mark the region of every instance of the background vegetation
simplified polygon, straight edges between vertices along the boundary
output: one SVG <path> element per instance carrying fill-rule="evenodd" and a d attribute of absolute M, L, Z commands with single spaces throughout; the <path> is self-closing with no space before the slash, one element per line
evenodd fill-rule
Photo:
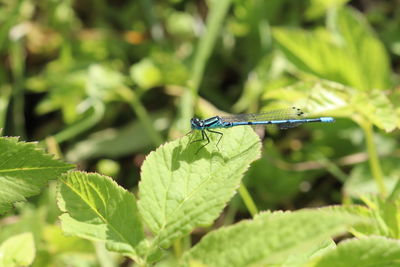
<path fill-rule="evenodd" d="M 296 210 L 308 207 L 320 207 L 333 204 L 376 203 L 371 198 L 395 201 L 400 190 L 399 139 L 400 93 L 398 72 L 400 65 L 400 5 L 399 1 L 291 0 L 234 0 L 200 1 L 168 0 L 161 1 L 53 0 L 0 0 L 0 7 L 0 113 L 0 127 L 2 136 L 19 136 L 22 141 L 39 141 L 42 147 L 68 162 L 77 164 L 80 170 L 93 171 L 113 177 L 117 183 L 132 192 L 137 192 L 141 166 L 147 154 L 165 142 L 178 139 L 190 130 L 189 119 L 195 115 L 202 118 L 225 113 L 248 113 L 284 107 L 297 106 L 316 116 L 333 116 L 338 120 L 333 124 L 307 125 L 286 131 L 267 129 L 262 142 L 262 155 L 246 172 L 243 186 L 212 226 L 197 229 L 187 238 L 165 253 L 171 257 L 180 257 L 183 251 L 213 229 L 249 218 L 260 210 Z M 60 229 L 58 219 L 60 212 L 55 201 L 56 187 L 52 182 L 39 195 L 29 198 L 27 202 L 18 202 L 0 218 L 0 244 L 21 233 L 33 233 L 33 246 L 36 250 L 32 266 L 127 266 L 133 261 L 106 251 L 103 244 L 76 237 L 64 237 Z M 399 233 L 388 227 L 387 237 L 399 238 Z M 399 211 L 399 201 L 391 210 L 390 215 Z M 390 218 L 394 226 L 399 229 L 398 219 Z M 64 171 L 71 168 L 60 163 Z M 29 196 L 41 192 L 33 189 Z"/>

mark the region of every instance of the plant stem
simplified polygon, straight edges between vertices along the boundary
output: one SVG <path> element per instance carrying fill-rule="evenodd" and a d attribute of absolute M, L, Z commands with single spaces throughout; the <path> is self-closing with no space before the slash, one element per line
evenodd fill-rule
<path fill-rule="evenodd" d="M 23 83 L 25 64 L 24 58 L 25 54 L 22 40 L 15 40 L 11 46 L 11 55 L 10 53 L 11 61 L 11 68 L 13 79 L 13 108 L 14 126 L 15 134 L 26 140 L 25 124 L 24 105 L 25 107 L 24 92 Z"/>
<path fill-rule="evenodd" d="M 184 132 L 188 130 L 189 125 L 189 121 L 193 115 L 194 108 L 197 104 L 198 93 L 204 73 L 205 68 L 208 60 L 211 55 L 216 42 L 220 34 L 224 19 L 229 9 L 232 0 L 220 0 L 218 1 L 212 1 L 209 14 L 207 18 L 206 27 L 204 33 L 200 38 L 194 57 L 193 63 L 191 67 L 191 75 L 188 81 L 189 90 L 185 91 L 179 105 L 180 116 L 176 124 L 179 131 Z"/>
<path fill-rule="evenodd" d="M 319 163 L 323 166 L 325 166 L 326 170 L 341 182 L 344 183 L 348 180 L 348 175 L 339 168 L 336 164 L 325 157 L 323 153 L 316 152 L 316 158 Z"/>
<path fill-rule="evenodd" d="M 0 88 L 0 137 L 2 134 L 2 129 L 4 129 L 6 125 L 6 118 L 8 106 L 9 105 L 11 96 L 12 88 L 6 85 Z"/>
<path fill-rule="evenodd" d="M 182 241 L 183 240 L 179 239 L 175 241 L 174 241 L 173 245 L 173 249 L 175 254 L 175 256 L 177 259 L 181 258 L 182 254 L 183 254 Z"/>
<path fill-rule="evenodd" d="M 231 0 L 221 0 L 219 1 L 213 1 L 210 9 L 210 13 L 207 19 L 207 25 L 205 34 L 200 38 L 198 50 L 197 49 L 192 70 L 192 75 L 190 81 L 190 87 L 194 95 L 196 95 L 200 86 L 204 71 L 207 61 L 211 54 L 220 31 L 224 19 L 230 6 Z"/>
<path fill-rule="evenodd" d="M 371 123 L 366 121 L 364 121 L 360 123 L 360 124 L 364 131 L 365 135 L 367 148 L 367 152 L 369 156 L 369 163 L 372 174 L 378 186 L 380 194 L 384 197 L 387 193 L 384 182 L 383 174 L 379 160 L 377 152 L 375 143 L 374 142 L 374 135 L 373 128 Z"/>
<path fill-rule="evenodd" d="M 252 198 L 247 189 L 243 183 L 242 182 L 239 188 L 239 193 L 246 207 L 252 216 L 253 218 L 258 212 L 258 210 Z"/>
<path fill-rule="evenodd" d="M 118 93 L 122 96 L 124 100 L 128 102 L 138 117 L 145 130 L 150 137 L 153 143 L 157 147 L 163 143 L 163 139 L 153 126 L 151 122 L 153 122 L 152 121 L 147 111 L 138 98 L 134 91 L 126 87 L 123 87 L 119 88 Z"/>
<path fill-rule="evenodd" d="M 46 148 L 47 146 L 48 153 L 54 155 L 54 158 L 57 159 L 61 159 L 63 158 L 61 150 L 58 143 L 57 142 L 53 136 L 50 136 L 45 138 Z"/>
<path fill-rule="evenodd" d="M 93 106 L 93 114 L 76 123 L 62 131 L 54 135 L 54 139 L 55 139 L 57 143 L 61 143 L 81 133 L 95 125 L 95 124 L 101 120 L 104 114 L 105 110 L 104 104 L 100 101 L 96 101 Z"/>

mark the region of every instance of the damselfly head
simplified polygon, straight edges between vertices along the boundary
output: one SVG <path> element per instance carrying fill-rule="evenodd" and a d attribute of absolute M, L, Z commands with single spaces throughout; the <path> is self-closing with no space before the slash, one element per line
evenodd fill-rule
<path fill-rule="evenodd" d="M 202 129 L 203 127 L 203 121 L 197 118 L 192 118 L 190 122 L 191 124 L 191 129 Z"/>

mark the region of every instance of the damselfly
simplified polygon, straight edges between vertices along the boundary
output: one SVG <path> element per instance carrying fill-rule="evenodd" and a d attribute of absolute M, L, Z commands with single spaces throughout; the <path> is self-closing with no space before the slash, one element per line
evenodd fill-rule
<path fill-rule="evenodd" d="M 225 117 L 216 116 L 203 120 L 196 118 L 192 118 L 190 122 L 192 131 L 197 130 L 201 131 L 203 137 L 190 143 L 207 140 L 207 143 L 202 146 L 197 150 L 196 154 L 203 148 L 211 142 L 206 132 L 218 134 L 221 135 L 216 145 L 217 147 L 223 136 L 223 133 L 213 130 L 220 128 L 228 128 L 245 125 L 275 125 L 282 129 L 292 128 L 304 123 L 320 122 L 329 123 L 336 121 L 331 117 L 304 118 L 304 113 L 301 109 L 294 107 L 287 109 L 275 110 L 263 113 L 255 114 L 242 114 Z"/>

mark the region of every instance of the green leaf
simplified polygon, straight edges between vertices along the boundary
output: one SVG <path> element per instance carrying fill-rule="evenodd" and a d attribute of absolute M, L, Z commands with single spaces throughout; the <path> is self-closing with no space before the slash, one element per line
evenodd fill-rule
<path fill-rule="evenodd" d="M 260 153 L 260 143 L 258 138 L 250 127 L 237 127 L 229 129 L 220 130 L 224 135 L 219 145 L 220 151 L 215 146 L 221 136 L 211 133 L 207 133 L 211 140 L 210 144 L 206 146 L 196 154 L 198 150 L 205 142 L 197 142 L 191 143 L 188 136 L 163 145 L 147 157 L 142 167 L 142 179 L 139 185 L 139 210 L 146 224 L 155 235 L 154 246 L 168 247 L 172 241 L 186 235 L 196 227 L 209 225 L 215 220 L 229 200 L 234 194 L 239 186 L 243 174 L 251 162 L 258 158 Z M 201 134 L 196 131 L 195 136 L 191 136 L 193 140 L 201 138 Z"/>
<path fill-rule="evenodd" d="M 318 18 L 318 17 L 323 15 L 326 10 L 333 9 L 338 8 L 338 7 L 343 5 L 348 2 L 350 1 L 348 0 L 309 0 L 310 3 L 307 9 L 305 14 L 307 18 L 312 19 Z"/>
<path fill-rule="evenodd" d="M 95 98 L 100 98 L 106 101 L 115 98 L 115 93 L 116 95 L 115 89 L 124 84 L 124 77 L 121 73 L 110 68 L 104 65 L 96 64 L 91 64 L 88 69 L 86 84 L 85 89 L 88 96 Z"/>
<path fill-rule="evenodd" d="M 354 89 L 335 82 L 324 80 L 316 80 L 304 82 L 299 82 L 293 85 L 283 88 L 265 92 L 263 99 L 274 100 L 278 102 L 282 102 L 288 106 L 292 105 L 299 106 L 307 112 L 320 113 L 335 112 L 331 115 L 347 117 L 352 115 L 353 113 L 352 107 L 349 106 L 351 95 L 355 93 Z"/>
<path fill-rule="evenodd" d="M 338 11 L 331 24 L 333 29 L 329 31 L 322 29 L 311 31 L 296 29 L 277 28 L 273 30 L 273 35 L 281 50 L 290 61 L 300 70 L 311 74 L 321 78 L 341 83 L 345 85 L 351 86 L 359 90 L 368 91 L 372 89 L 386 89 L 390 88 L 390 72 L 387 54 L 382 43 L 377 39 L 372 31 L 359 13 L 352 9 L 348 8 L 343 8 Z"/>
<path fill-rule="evenodd" d="M 312 32 L 300 29 L 276 28 L 273 31 L 273 35 L 278 44 L 281 51 L 285 54 L 286 58 L 300 70 L 311 74 L 321 78 L 341 83 L 341 84 L 353 86 L 361 84 L 360 76 L 358 73 L 359 69 L 356 62 L 347 54 L 346 50 L 336 46 L 333 41 L 333 36 L 327 31 L 322 29 Z"/>
<path fill-rule="evenodd" d="M 13 203 L 19 201 L 24 201 L 26 197 L 30 197 L 39 193 L 42 187 L 46 185 L 49 180 L 57 178 L 60 174 L 73 168 L 73 165 L 69 164 L 53 159 L 51 155 L 46 154 L 33 143 L 17 142 L 18 138 L 0 137 L 0 212 L 6 210 Z"/>
<path fill-rule="evenodd" d="M 354 107 L 357 112 L 362 114 L 371 122 L 378 127 L 385 130 L 389 132 L 395 129 L 399 122 L 399 118 L 395 110 L 393 105 L 385 94 L 377 90 L 373 90 L 368 93 L 360 92 L 354 96 L 351 103 Z"/>
<path fill-rule="evenodd" d="M 253 200 L 257 203 L 257 207 L 261 210 L 277 208 L 283 203 L 289 203 L 298 193 L 302 182 L 311 180 L 313 175 L 309 172 L 299 171 L 288 171 L 283 169 L 276 161 L 282 162 L 282 156 L 278 150 L 277 145 L 270 140 L 268 140 L 263 142 L 263 150 L 268 152 L 264 154 L 260 159 L 253 163 L 251 167 L 245 176 L 245 184 L 247 188 L 251 193 Z"/>
<path fill-rule="evenodd" d="M 46 244 L 46 248 L 50 251 L 52 251 L 55 255 L 59 255 L 63 253 L 71 253 L 75 252 L 84 253 L 94 253 L 95 251 L 93 243 L 91 241 L 77 237 L 71 236 L 65 236 L 58 225 L 46 225 L 43 229 L 42 235 L 43 233 L 42 239 Z"/>
<path fill-rule="evenodd" d="M 300 82 L 288 87 L 266 92 L 263 96 L 264 99 L 273 100 L 284 103 L 286 106 L 291 105 L 299 106 L 307 112 L 311 112 L 314 114 L 323 113 L 328 115 L 332 115 L 336 117 L 348 117 L 358 122 L 361 120 L 366 120 L 372 123 L 376 126 L 387 131 L 391 131 L 396 128 L 399 123 L 399 118 L 393 105 L 385 94 L 378 90 L 372 90 L 368 92 L 354 90 L 356 89 L 334 82 L 318 79 L 305 82 Z"/>
<path fill-rule="evenodd" d="M 371 194 L 377 194 L 379 193 L 369 165 L 368 163 L 364 163 L 356 165 L 351 171 L 349 178 L 345 183 L 344 188 L 344 193 L 349 196 L 357 198 L 364 195 Z M 398 158 L 385 158 L 381 163 L 384 175 L 384 179 L 385 187 L 391 192 L 400 176 L 400 169 L 399 162 Z"/>
<path fill-rule="evenodd" d="M 368 266 L 391 267 L 400 266 L 400 241 L 381 237 L 368 237 L 370 238 L 357 239 L 353 239 L 340 243 L 337 248 L 328 252 L 321 257 L 321 259 L 314 264 L 308 265 L 315 267 L 337 267 L 360 266 Z"/>
<path fill-rule="evenodd" d="M 188 129 L 187 127 L 187 123 L 193 115 L 193 109 L 195 96 L 200 88 L 207 62 L 212 54 L 217 40 L 220 35 L 224 20 L 228 13 L 231 4 L 231 0 L 222 0 L 218 1 L 214 1 L 210 2 L 206 25 L 206 30 L 199 40 L 198 45 L 195 52 L 190 70 L 190 76 L 188 80 L 188 86 L 191 90 L 185 92 L 181 98 L 181 101 L 179 105 L 180 115 L 176 123 L 176 127 L 181 131 Z"/>
<path fill-rule="evenodd" d="M 336 246 L 335 242 L 331 239 L 329 238 L 312 246 L 306 251 L 303 253 L 294 254 L 289 256 L 287 260 L 282 265 L 282 267 L 295 267 L 302 266 L 308 262 L 312 259 L 318 257 L 331 250 L 335 248 Z"/>
<path fill-rule="evenodd" d="M 361 214 L 367 210 L 360 207 L 344 207 L 339 206 L 316 209 L 308 209 L 292 212 L 285 212 L 263 213 L 256 217 L 250 221 L 243 221 L 232 226 L 221 228 L 206 235 L 201 241 L 185 254 L 184 258 L 186 263 L 190 260 L 194 260 L 210 266 L 252 266 L 278 264 L 284 263 L 288 257 L 297 254 L 302 254 L 328 238 L 345 232 L 347 228 L 358 224 L 368 222 L 367 217 Z"/>
<path fill-rule="evenodd" d="M 130 70 L 130 74 L 131 78 L 134 82 L 138 84 L 138 86 L 142 88 L 147 89 L 154 87 L 161 84 L 162 80 L 162 74 L 160 70 L 150 59 L 146 58 L 147 59 L 143 59 L 139 62 L 131 66 Z"/>
<path fill-rule="evenodd" d="M 361 13 L 350 7 L 339 9 L 336 19 L 335 24 L 338 33 L 341 35 L 345 42 L 344 47 L 349 55 L 356 61 L 359 69 L 360 80 L 364 83 L 361 87 L 354 85 L 355 88 L 376 89 L 387 89 L 391 87 L 390 80 L 390 67 L 387 52 L 382 42 L 377 37 L 375 33 Z"/>
<path fill-rule="evenodd" d="M 33 236 L 31 233 L 28 232 L 17 235 L 11 237 L 5 241 L 0 245 L 0 265 L 3 266 L 12 267 L 27 266 L 31 265 L 35 257 L 36 251 L 34 243 Z"/>
<path fill-rule="evenodd" d="M 11 204 L 5 203 L 0 203 L 0 214 L 2 214 L 6 212 L 11 209 Z"/>
<path fill-rule="evenodd" d="M 376 235 L 388 237 L 393 238 L 400 238 L 400 218 L 399 214 L 400 208 L 400 200 L 394 201 L 388 199 L 384 199 L 381 197 L 376 195 L 372 195 L 368 196 L 364 195 L 362 199 L 367 205 L 370 209 L 370 216 L 374 219 L 372 224 L 362 226 L 358 226 L 354 228 L 354 233 L 357 237 L 361 237 L 371 235 Z"/>
<path fill-rule="evenodd" d="M 109 157 L 114 158 L 124 156 L 134 152 L 141 151 L 148 147 L 150 147 L 152 143 L 149 135 L 143 134 L 143 126 L 137 121 L 135 121 L 119 128 L 110 128 L 101 130 L 91 134 L 88 138 L 74 144 L 66 154 L 66 158 L 72 162 L 77 162 L 98 157 Z M 160 118 L 160 116 L 156 116 L 156 118 Z"/>
<path fill-rule="evenodd" d="M 63 231 L 67 234 L 78 236 L 89 239 L 104 241 L 109 250 L 127 254 L 132 257 L 136 256 L 135 247 L 144 239 L 144 235 L 137 209 L 134 195 L 125 190 L 116 184 L 111 178 L 94 173 L 74 172 L 70 172 L 60 178 L 60 185 L 58 197 L 58 205 L 63 213 L 60 217 Z"/>

